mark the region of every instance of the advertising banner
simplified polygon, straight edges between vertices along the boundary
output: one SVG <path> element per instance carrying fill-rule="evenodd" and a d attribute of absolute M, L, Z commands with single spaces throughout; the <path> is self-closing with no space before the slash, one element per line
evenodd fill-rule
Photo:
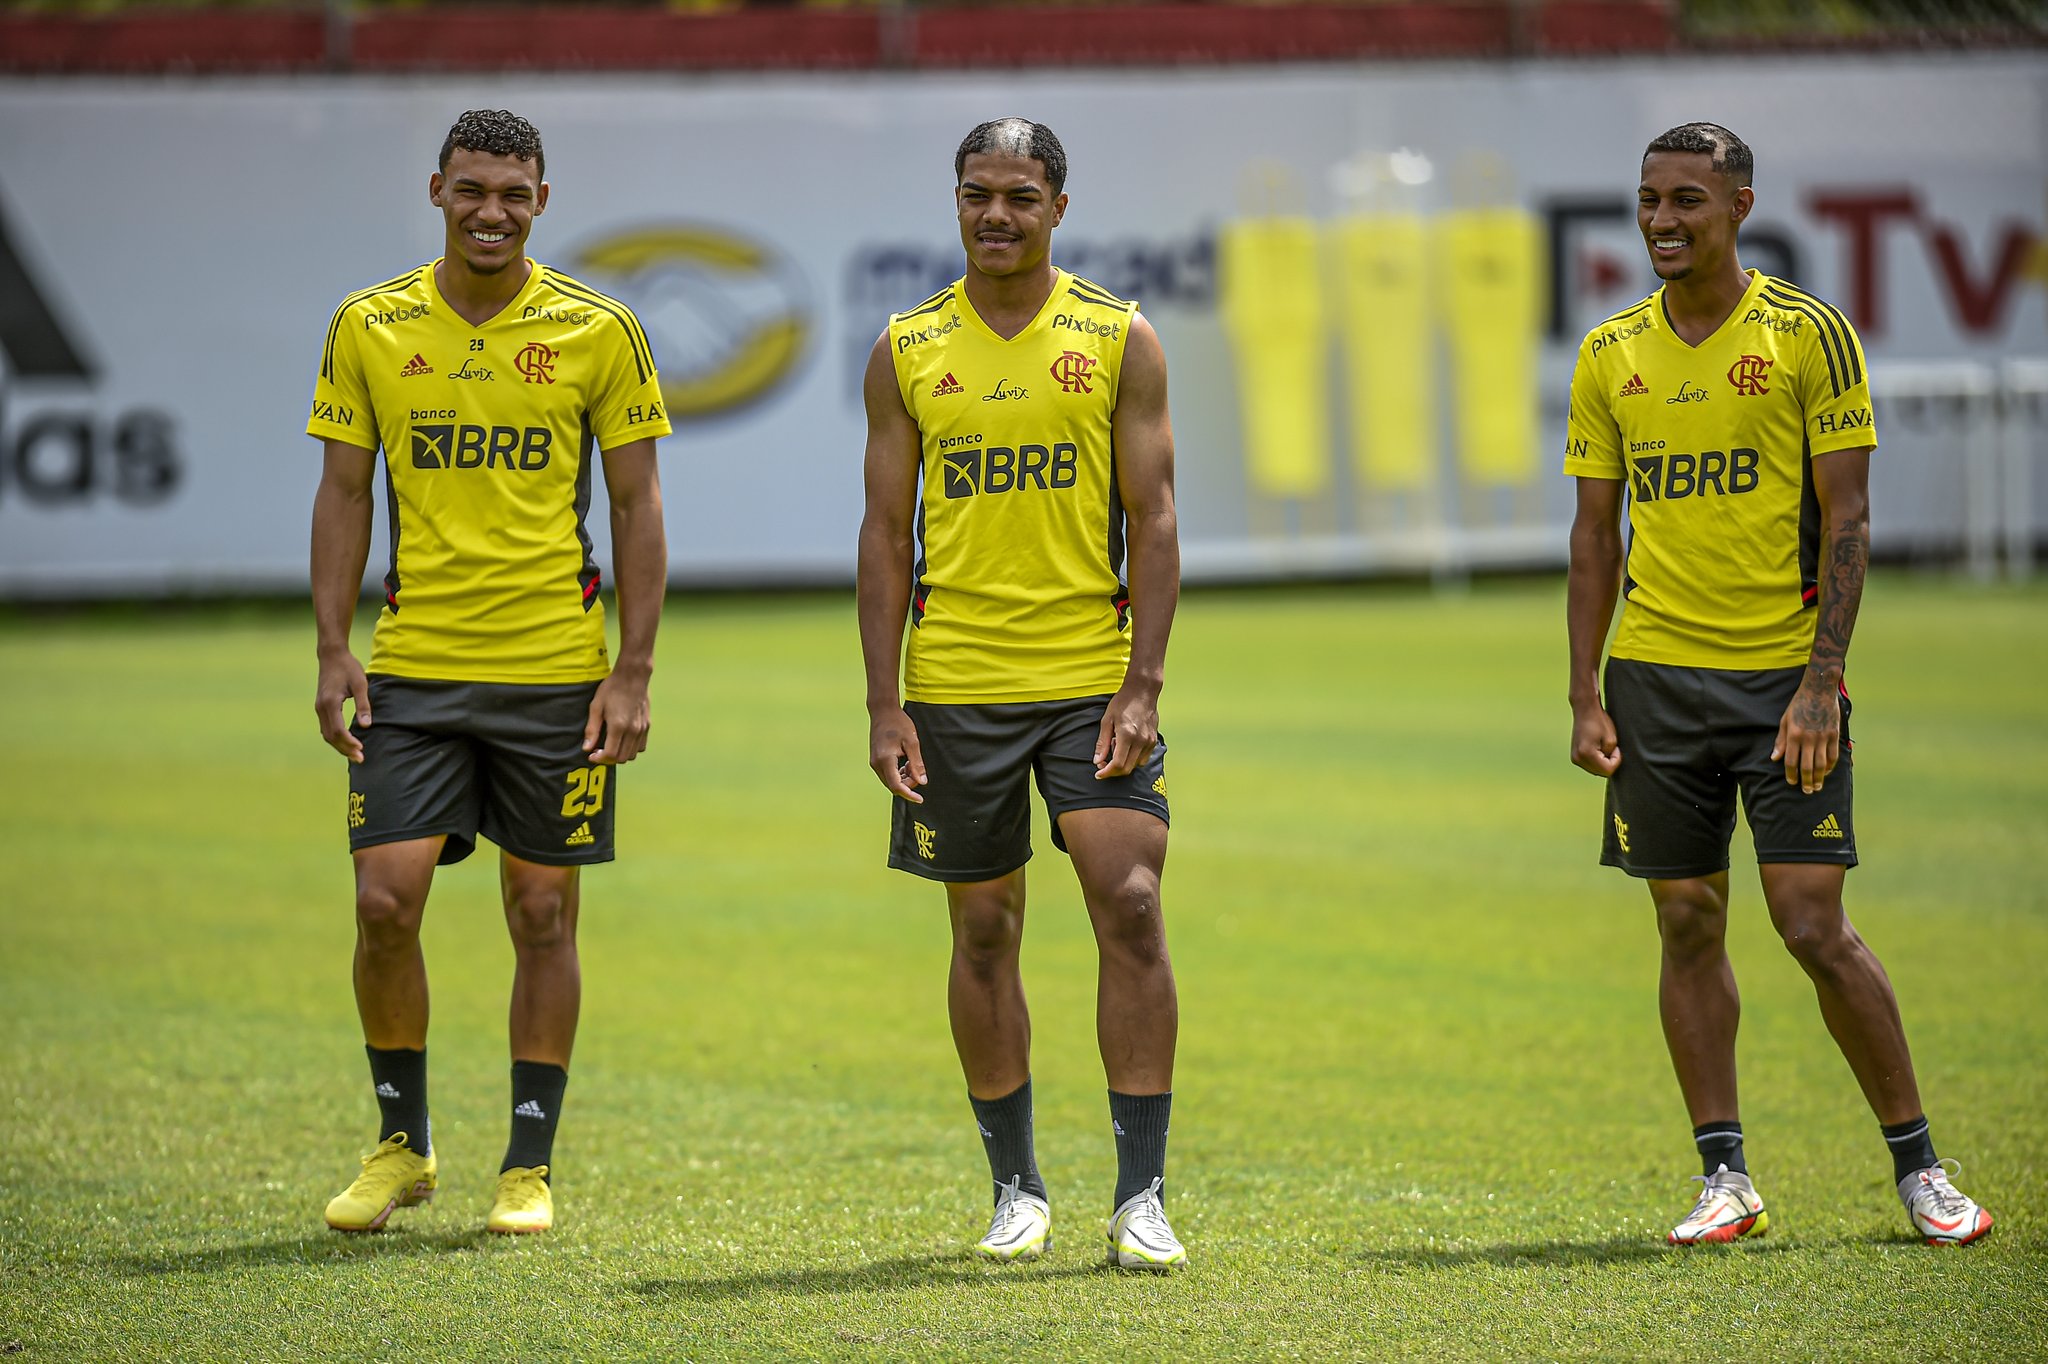
<path fill-rule="evenodd" d="M 1071 205 L 1054 243 L 1058 263 L 1143 306 L 1168 354 L 1189 576 L 1374 568 L 1447 553 L 1469 562 L 1561 562 L 1572 491 L 1558 472 L 1564 393 L 1579 336 L 1654 288 L 1632 209 L 1643 143 L 1694 118 L 1725 122 L 1755 147 L 1758 204 L 1743 239 L 1744 261 L 1822 294 L 1857 322 L 1874 368 L 2048 354 L 2048 58 L 1917 54 L 1880 56 L 933 75 L 22 81 L 0 82 L 0 596 L 300 590 L 319 449 L 303 432 L 324 332 L 341 297 L 439 255 L 442 225 L 426 189 L 444 130 L 467 107 L 511 107 L 541 127 L 553 197 L 533 231 L 532 254 L 633 305 L 649 333 L 677 433 L 662 446 L 673 575 L 684 583 L 849 582 L 861 505 L 861 367 L 888 314 L 930 295 L 963 269 L 951 198 L 954 147 L 976 121 L 1016 113 L 1048 123 L 1068 147 Z M 1957 538 L 1966 500 L 1951 432 L 1937 403 L 1884 431 L 1874 484 L 1877 548 Z M 1282 221 L 1311 262 L 1257 259 L 1293 303 L 1263 311 L 1223 264 L 1259 223 Z M 1266 374 L 1319 411 L 1247 402 L 1248 380 Z M 1406 264 L 1402 279 L 1350 278 L 1375 253 Z M 1384 297 L 1385 322 L 1339 312 Z M 602 499 L 590 527 L 605 554 Z"/>

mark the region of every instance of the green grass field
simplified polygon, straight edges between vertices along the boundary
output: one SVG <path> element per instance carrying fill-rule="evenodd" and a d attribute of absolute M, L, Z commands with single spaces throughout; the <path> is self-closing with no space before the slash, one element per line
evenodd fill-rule
<path fill-rule="evenodd" d="M 869 773 L 850 598 L 679 600 L 663 627 L 652 751 L 624 774 L 619 862 L 585 879 L 585 1017 L 557 1153 L 558 1231 L 506 1244 L 480 1231 L 505 1132 L 507 946 L 488 855 L 442 873 L 428 917 L 439 1200 L 371 1238 L 328 1233 L 319 1214 L 374 1137 L 374 1113 L 348 984 L 352 926 L 341 767 L 311 723 L 311 625 L 302 611 L 9 617 L 0 623 L 0 871 L 0 1350 L 27 1359 L 1199 1358 L 2014 1359 L 2048 1357 L 2048 890 L 2048 594 L 1879 576 L 1853 655 L 1863 868 L 1850 879 L 1851 913 L 1897 981 L 1938 1142 L 2000 1224 L 1980 1247 L 1937 1252 L 1910 1239 L 1879 1136 L 1796 968 L 1772 935 L 1738 834 L 1734 950 L 1747 1004 L 1741 1047 L 1750 1162 L 1775 1219 L 1763 1242 L 1678 1254 L 1660 1236 L 1690 1203 L 1695 1156 L 1655 1022 L 1655 929 L 1641 888 L 1595 865 L 1600 787 L 1567 764 L 1560 582 L 1487 585 L 1465 596 L 1398 589 L 1196 594 L 1183 607 L 1163 709 L 1177 822 L 1164 895 L 1184 1007 L 1168 1206 L 1193 1266 L 1168 1282 L 1110 1274 L 1099 1263 L 1114 1161 L 1092 1031 L 1093 950 L 1069 870 L 1040 835 L 1025 967 L 1034 1008 L 1040 1153 L 1057 1213 L 1055 1253 L 1034 1267 L 986 1269 L 963 1257 L 986 1220 L 987 1177 L 944 1024 L 945 917 L 938 891 L 883 867 L 887 801 Z"/>

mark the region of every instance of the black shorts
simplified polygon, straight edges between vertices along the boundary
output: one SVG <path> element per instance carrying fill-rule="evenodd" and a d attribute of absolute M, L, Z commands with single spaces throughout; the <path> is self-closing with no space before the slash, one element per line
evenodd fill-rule
<path fill-rule="evenodd" d="M 893 797 L 889 866 L 936 880 L 964 882 L 994 879 L 1023 866 L 1031 856 L 1028 780 L 1034 775 L 1051 820 L 1054 846 L 1067 851 L 1057 820 L 1066 812 L 1090 808 L 1131 808 L 1169 819 L 1164 770 L 1166 743 L 1161 736 L 1145 762 L 1123 778 L 1096 780 L 1093 754 L 1110 697 L 1101 695 L 1068 700 L 980 704 L 906 703 L 905 708 L 915 727 L 928 778 L 921 806 Z"/>
<path fill-rule="evenodd" d="M 376 675 L 369 678 L 372 724 L 352 731 L 364 746 L 364 762 L 350 765 L 348 820 L 351 849 L 446 834 L 440 864 L 459 862 L 473 851 L 479 833 L 515 857 L 544 865 L 569 866 L 613 860 L 616 770 L 589 762 L 581 743 L 597 682 L 533 685 L 440 681 Z"/>
<path fill-rule="evenodd" d="M 1679 880 L 1727 870 L 1738 791 L 1760 863 L 1825 863 L 1856 866 L 1848 696 L 1842 695 L 1841 759 L 1819 792 L 1810 795 L 1786 781 L 1784 762 L 1770 757 L 1782 718 L 1800 683 L 1804 668 L 1745 671 L 1692 668 L 1610 658 L 1605 671 L 1606 707 L 1616 727 L 1622 762 L 1608 784 L 1602 862 L 1642 878 Z"/>

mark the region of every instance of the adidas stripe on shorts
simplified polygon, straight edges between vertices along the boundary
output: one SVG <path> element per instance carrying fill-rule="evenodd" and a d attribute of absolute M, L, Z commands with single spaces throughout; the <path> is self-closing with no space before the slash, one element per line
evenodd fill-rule
<path fill-rule="evenodd" d="M 365 761 L 351 765 L 347 821 L 351 849 L 436 835 L 448 836 L 438 861 L 447 865 L 469 856 L 480 835 L 516 857 L 544 865 L 575 865 L 612 861 L 617 767 L 589 764 L 581 743 L 597 682 L 529 685 L 427 680 L 375 674 L 369 678 L 372 725 L 352 730 L 364 747 Z"/>
<path fill-rule="evenodd" d="M 1722 670 L 1610 659 L 1605 670 L 1605 704 L 1616 728 L 1622 763 L 1608 783 L 1601 862 L 1640 877 L 1664 880 L 1700 876 L 1727 870 L 1738 799 L 1753 835 L 1758 862 L 1856 864 L 1848 696 L 1841 694 L 1841 757 L 1819 792 L 1809 795 L 1785 780 L 1784 761 L 1771 759 L 1780 723 L 1805 671 L 1800 667 L 1755 671 Z"/>

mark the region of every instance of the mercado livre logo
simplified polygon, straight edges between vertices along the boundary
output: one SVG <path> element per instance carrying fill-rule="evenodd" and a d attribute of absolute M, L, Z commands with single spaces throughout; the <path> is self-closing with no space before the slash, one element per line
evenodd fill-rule
<path fill-rule="evenodd" d="M 773 247 L 732 229 L 693 223 L 671 223 L 617 230 L 587 241 L 571 254 L 569 270 L 587 283 L 631 305 L 647 332 L 662 376 L 662 393 L 671 417 L 679 422 L 726 416 L 766 399 L 791 379 L 807 354 L 816 328 L 808 290 L 795 265 Z"/>

